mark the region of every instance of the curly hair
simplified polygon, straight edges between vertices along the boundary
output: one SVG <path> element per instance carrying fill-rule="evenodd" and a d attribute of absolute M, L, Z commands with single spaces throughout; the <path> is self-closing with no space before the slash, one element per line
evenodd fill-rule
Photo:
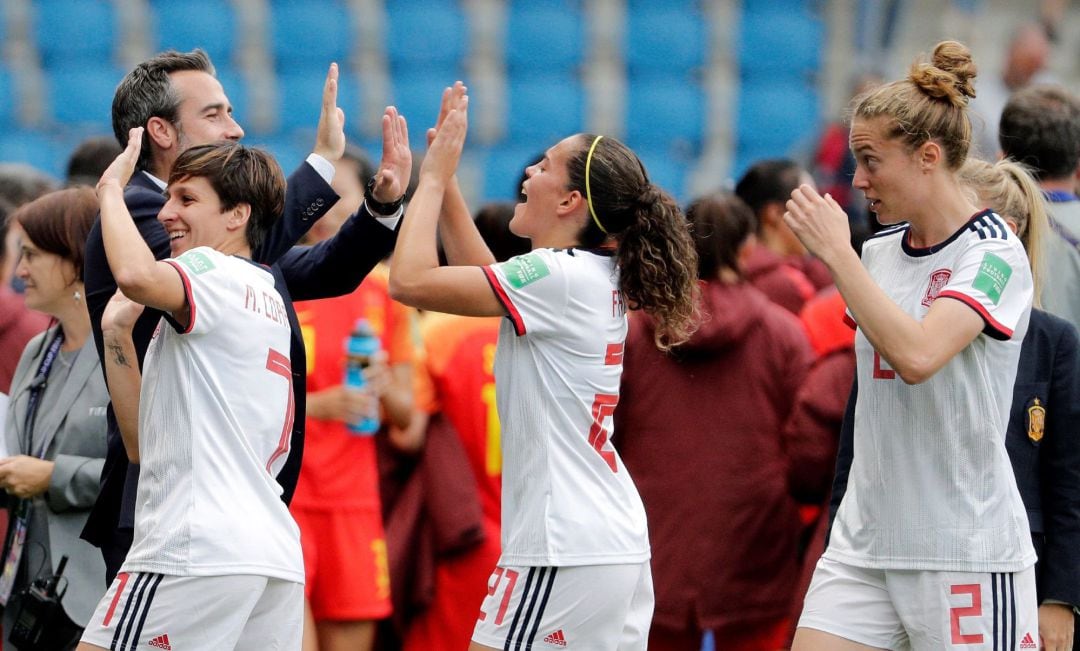
<path fill-rule="evenodd" d="M 935 47 L 930 63 L 917 59 L 906 78 L 873 89 L 855 99 L 854 118 L 859 119 L 871 119 L 883 116 L 891 119 L 894 123 L 889 133 L 890 137 L 901 139 L 912 151 L 932 139 L 944 148 L 946 164 L 950 170 L 958 170 L 966 159 L 972 141 L 972 131 L 967 109 L 969 99 L 976 97 L 973 83 L 977 70 L 968 48 L 957 41 L 943 41 Z"/>
<path fill-rule="evenodd" d="M 634 153 L 618 140 L 582 133 L 578 138 L 580 148 L 567 162 L 569 189 L 580 191 L 590 204 L 590 215 L 580 235 L 582 246 L 599 246 L 612 234 L 618 245 L 616 256 L 620 271 L 619 287 L 630 308 L 646 311 L 656 321 L 655 344 L 663 351 L 688 340 L 695 328 L 697 256 L 688 225 L 676 201 L 666 192 L 650 182 L 645 167 Z"/>

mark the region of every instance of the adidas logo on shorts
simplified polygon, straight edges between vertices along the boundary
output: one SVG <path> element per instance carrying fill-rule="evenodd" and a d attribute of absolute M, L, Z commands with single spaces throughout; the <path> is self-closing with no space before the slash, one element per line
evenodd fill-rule
<path fill-rule="evenodd" d="M 563 631 L 560 629 L 542 639 L 546 643 L 563 647 L 568 646 L 564 636 Z"/>
<path fill-rule="evenodd" d="M 168 634 L 164 634 L 154 638 L 148 643 L 150 646 L 165 650 L 166 651 L 171 651 L 172 648 L 169 642 Z"/>
<path fill-rule="evenodd" d="M 1030 633 L 1026 633 L 1019 646 L 1020 649 L 1036 649 L 1037 645 L 1034 641 Z"/>

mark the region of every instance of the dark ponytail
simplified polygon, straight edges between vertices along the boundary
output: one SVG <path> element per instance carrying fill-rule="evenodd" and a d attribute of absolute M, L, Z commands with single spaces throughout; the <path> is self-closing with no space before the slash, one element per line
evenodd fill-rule
<path fill-rule="evenodd" d="M 666 350 L 687 340 L 695 328 L 697 254 L 690 236 L 688 224 L 676 202 L 670 195 L 649 181 L 644 166 L 631 150 L 615 139 L 583 134 L 578 153 L 571 157 L 567 165 L 570 188 L 581 192 L 588 204 L 589 216 L 580 237 L 581 246 L 592 247 L 601 245 L 610 234 L 618 241 L 617 258 L 620 270 L 619 288 L 631 309 L 643 309 L 654 318 L 656 325 L 654 339 L 658 348 Z"/>

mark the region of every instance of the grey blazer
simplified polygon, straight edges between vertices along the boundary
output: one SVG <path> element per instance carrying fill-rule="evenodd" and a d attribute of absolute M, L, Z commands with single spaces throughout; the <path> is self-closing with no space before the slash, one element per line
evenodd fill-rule
<path fill-rule="evenodd" d="M 47 516 L 50 554 L 54 572 L 62 555 L 70 558 L 63 574 L 68 580 L 68 590 L 62 602 L 69 617 L 78 625 L 85 627 L 105 589 L 105 566 L 99 551 L 79 537 L 91 507 L 97 497 L 106 448 L 106 409 L 109 399 L 93 338 L 88 336 L 52 409 L 36 413 L 34 429 L 35 448 L 47 440 L 45 458 L 56 464 L 47 491 L 34 500 L 34 508 Z M 33 454 L 24 449 L 26 436 L 24 428 L 29 386 L 56 331 L 54 327 L 32 339 L 24 350 L 14 374 L 4 432 L 8 454 Z M 23 562 L 27 562 L 28 553 L 24 551 Z M 32 541 L 28 540 L 26 550 L 30 549 Z"/>

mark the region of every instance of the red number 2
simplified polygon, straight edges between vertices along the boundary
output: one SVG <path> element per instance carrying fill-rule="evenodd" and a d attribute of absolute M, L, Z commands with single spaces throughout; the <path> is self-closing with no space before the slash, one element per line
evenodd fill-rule
<path fill-rule="evenodd" d="M 495 593 L 504 576 L 508 579 L 508 584 L 504 591 L 496 616 L 494 623 L 497 626 L 501 625 L 504 619 L 514 589 L 519 575 L 517 571 L 507 569 L 497 566 L 493 574 L 495 581 L 488 586 L 488 596 L 493 596 Z M 479 617 L 479 621 L 485 621 L 487 614 L 481 610 Z"/>
<path fill-rule="evenodd" d="M 951 595 L 967 594 L 971 596 L 971 605 L 964 607 L 954 607 L 950 609 L 952 645 L 983 644 L 984 636 L 980 633 L 963 635 L 960 630 L 960 617 L 981 617 L 982 613 L 981 586 L 977 584 L 950 585 Z"/>
<path fill-rule="evenodd" d="M 277 447 L 266 464 L 267 471 L 272 473 L 271 467 L 278 458 L 288 453 L 295 414 L 295 401 L 293 390 L 291 364 L 289 357 L 275 350 L 269 349 L 265 368 L 272 373 L 285 378 L 288 383 L 288 395 L 286 411 L 282 433 Z"/>
<path fill-rule="evenodd" d="M 612 416 L 619 399 L 618 395 L 604 394 L 596 394 L 591 410 L 593 420 L 588 437 L 589 444 L 598 452 L 613 472 L 618 473 L 614 451 L 603 449 L 608 440 L 608 433 L 603 424 L 606 419 Z"/>

